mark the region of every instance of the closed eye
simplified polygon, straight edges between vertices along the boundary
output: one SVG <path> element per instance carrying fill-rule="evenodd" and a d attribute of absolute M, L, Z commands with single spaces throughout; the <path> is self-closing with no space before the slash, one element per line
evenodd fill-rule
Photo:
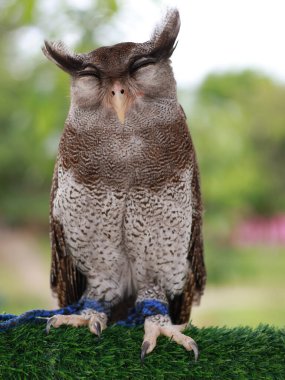
<path fill-rule="evenodd" d="M 86 70 L 84 71 L 78 72 L 77 75 L 81 77 L 88 76 L 93 76 L 99 78 L 100 78 L 99 74 L 96 72 L 92 70 Z"/>
<path fill-rule="evenodd" d="M 129 68 L 130 73 L 132 73 L 143 67 L 150 65 L 155 64 L 157 60 L 155 58 L 149 57 L 145 57 L 137 60 L 132 63 Z"/>
<path fill-rule="evenodd" d="M 87 64 L 89 65 L 84 68 L 86 69 L 77 72 L 77 75 L 81 77 L 88 76 L 92 76 L 98 78 L 100 78 L 100 73 L 98 69 L 93 65 L 91 65 Z"/>

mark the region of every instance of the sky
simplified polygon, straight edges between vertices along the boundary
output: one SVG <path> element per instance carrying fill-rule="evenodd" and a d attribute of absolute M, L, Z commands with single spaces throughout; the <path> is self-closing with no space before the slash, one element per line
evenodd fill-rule
<path fill-rule="evenodd" d="M 165 12 L 166 7 L 177 7 L 180 12 L 181 24 L 177 47 L 172 58 L 174 72 L 179 87 L 196 88 L 210 72 L 220 72 L 250 68 L 264 72 L 285 83 L 285 51 L 284 47 L 285 33 L 285 0 L 139 0 L 117 0 L 120 5 L 120 12 L 115 17 L 113 23 L 102 30 L 98 39 L 102 44 L 107 45 L 125 41 L 143 42 L 149 38 L 155 25 L 162 17 Z M 28 52 L 36 54 L 40 52 L 43 40 L 47 37 L 34 28 L 30 28 L 24 34 L 21 30 L 17 36 L 19 49 L 27 58 L 27 66 L 32 60 Z M 59 32 L 58 39 L 62 39 L 72 48 L 80 36 L 77 30 L 71 30 L 63 36 Z M 94 0 L 63 0 L 68 4 L 84 11 Z M 54 12 L 58 0 L 45 0 L 41 2 L 44 6 L 48 17 L 49 11 Z M 23 62 L 23 70 L 27 69 Z M 30 46 L 27 52 L 26 45 Z"/>
<path fill-rule="evenodd" d="M 174 1 L 168 0 L 156 1 L 146 0 L 142 1 L 128 0 L 121 0 L 122 8 L 121 14 L 116 23 L 113 35 L 107 36 L 114 43 L 119 40 L 142 42 L 149 37 L 154 26 L 161 17 L 166 6 L 175 6 L 179 9 L 181 18 L 181 27 L 178 39 L 178 45 L 172 59 L 175 75 L 179 86 L 197 86 L 209 72 L 218 72 L 228 70 L 237 70 L 245 68 L 253 68 L 269 74 L 279 80 L 285 82 L 285 50 L 284 46 L 285 34 L 285 0 L 178 0 Z"/>

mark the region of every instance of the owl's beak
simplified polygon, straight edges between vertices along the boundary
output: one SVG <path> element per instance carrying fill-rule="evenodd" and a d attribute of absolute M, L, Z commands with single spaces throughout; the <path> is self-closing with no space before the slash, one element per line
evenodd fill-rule
<path fill-rule="evenodd" d="M 116 112 L 118 117 L 119 121 L 123 124 L 125 120 L 125 115 L 127 108 L 127 98 L 124 87 L 118 82 L 115 82 L 113 86 L 112 85 L 111 96 L 111 102 L 112 106 Z"/>

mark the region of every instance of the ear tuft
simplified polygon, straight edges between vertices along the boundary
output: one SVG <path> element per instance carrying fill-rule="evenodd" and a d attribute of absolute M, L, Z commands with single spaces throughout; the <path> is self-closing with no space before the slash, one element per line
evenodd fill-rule
<path fill-rule="evenodd" d="M 151 38 L 151 41 L 154 47 L 151 53 L 159 58 L 165 59 L 169 58 L 172 54 L 176 46 L 175 42 L 180 29 L 180 18 L 178 10 L 175 8 L 171 8 L 167 10 L 167 11 L 165 16 L 161 22 L 155 28 Z"/>
<path fill-rule="evenodd" d="M 44 55 L 62 69 L 67 72 L 71 74 L 81 68 L 83 63 L 83 57 L 70 51 L 64 43 L 60 41 L 52 42 L 44 41 L 44 45 L 42 48 Z"/>

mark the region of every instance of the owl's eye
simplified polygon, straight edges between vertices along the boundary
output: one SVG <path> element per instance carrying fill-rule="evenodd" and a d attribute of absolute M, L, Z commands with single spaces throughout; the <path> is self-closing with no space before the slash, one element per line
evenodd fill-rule
<path fill-rule="evenodd" d="M 77 74 L 79 77 L 90 76 L 98 78 L 100 78 L 100 74 L 98 69 L 94 66 L 88 65 L 82 71 L 78 71 Z"/>
<path fill-rule="evenodd" d="M 78 76 L 81 77 L 88 76 L 92 76 L 98 78 L 100 78 L 99 74 L 96 72 L 92 70 L 86 70 L 84 71 L 78 72 Z"/>
<path fill-rule="evenodd" d="M 131 64 L 129 69 L 130 73 L 132 73 L 143 67 L 156 63 L 156 59 L 152 57 L 144 57 L 135 61 Z"/>

